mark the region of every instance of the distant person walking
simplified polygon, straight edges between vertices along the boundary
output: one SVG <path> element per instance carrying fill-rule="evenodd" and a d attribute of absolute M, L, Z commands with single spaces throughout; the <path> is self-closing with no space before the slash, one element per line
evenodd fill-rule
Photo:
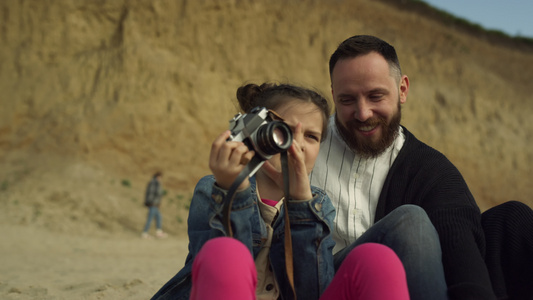
<path fill-rule="evenodd" d="M 155 216 L 156 224 L 156 237 L 161 238 L 167 237 L 167 234 L 162 231 L 162 217 L 159 208 L 161 202 L 161 198 L 163 194 L 163 189 L 162 191 L 160 180 L 162 176 L 162 172 L 156 172 L 148 184 L 145 195 L 145 206 L 147 206 L 149 210 L 148 211 L 147 220 L 142 234 L 142 238 L 151 238 L 149 231 L 152 220 Z"/>

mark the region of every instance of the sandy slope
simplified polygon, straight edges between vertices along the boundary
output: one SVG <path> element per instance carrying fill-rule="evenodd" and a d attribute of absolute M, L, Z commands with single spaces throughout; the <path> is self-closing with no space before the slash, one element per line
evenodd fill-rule
<path fill-rule="evenodd" d="M 183 264 L 187 250 L 187 239 L 172 237 L 162 239 L 144 240 L 133 234 L 109 235 L 102 237 L 92 237 L 53 233 L 47 230 L 25 226 L 2 226 L 2 242 L 0 246 L 0 299 L 149 299 Z"/>
<path fill-rule="evenodd" d="M 317 88 L 329 97 L 328 57 L 340 41 L 354 34 L 374 34 L 395 44 L 411 86 L 402 121 L 418 138 L 443 152 L 462 172 L 482 210 L 512 198 L 533 205 L 532 165 L 533 105 L 530 80 L 533 76 L 533 51 L 522 51 L 469 34 L 409 9 L 401 9 L 375 0 L 303 1 L 173 1 L 12 0 L 0 2 L 0 40 L 0 227 L 2 231 L 0 246 L 0 299 L 147 299 L 180 268 L 186 254 L 186 222 L 192 190 L 198 179 L 209 172 L 207 159 L 212 139 L 228 126 L 227 121 L 235 114 L 234 97 L 236 88 L 244 82 L 287 81 Z M 141 202 L 144 189 L 152 172 L 163 169 L 163 184 L 168 192 L 163 203 L 164 229 L 172 234 L 169 239 L 146 241 L 139 238 L 146 212 Z M 396 1 L 401 8 L 407 1 Z"/>

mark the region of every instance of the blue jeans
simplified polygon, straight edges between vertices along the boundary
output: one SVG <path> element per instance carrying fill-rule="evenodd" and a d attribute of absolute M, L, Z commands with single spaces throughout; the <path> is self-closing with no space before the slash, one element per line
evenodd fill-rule
<path fill-rule="evenodd" d="M 151 206 L 149 208 L 146 225 L 145 224 L 144 231 L 144 232 L 148 232 L 150 228 L 151 223 L 153 218 L 155 217 L 157 230 L 162 228 L 162 217 L 158 207 L 156 206 Z"/>
<path fill-rule="evenodd" d="M 361 244 L 371 242 L 383 244 L 393 249 L 403 263 L 406 273 L 410 296 L 412 300 L 423 299 L 447 299 L 447 286 L 445 281 L 440 244 L 438 234 L 425 212 L 421 207 L 413 205 L 403 205 L 393 211 L 372 226 L 351 245 L 335 254 L 334 258 L 335 270 L 339 268 L 344 259 L 353 248 Z"/>

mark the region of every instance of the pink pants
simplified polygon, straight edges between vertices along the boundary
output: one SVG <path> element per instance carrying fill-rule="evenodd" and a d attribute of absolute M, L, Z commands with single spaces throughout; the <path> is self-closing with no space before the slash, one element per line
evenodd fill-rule
<path fill-rule="evenodd" d="M 405 272 L 402 263 L 393 251 L 384 245 L 373 243 L 367 243 L 354 248 L 346 258 L 327 289 L 320 298 L 321 300 L 374 299 L 409 299 Z M 255 293 L 257 278 L 254 261 L 249 250 L 237 240 L 232 238 L 223 237 L 210 240 L 204 245 L 194 261 L 192 273 L 192 289 L 190 299 L 195 300 L 201 299 L 242 300 L 256 299 Z"/>

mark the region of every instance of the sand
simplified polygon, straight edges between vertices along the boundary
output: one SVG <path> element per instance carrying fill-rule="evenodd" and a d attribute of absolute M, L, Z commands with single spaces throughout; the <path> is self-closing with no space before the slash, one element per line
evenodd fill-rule
<path fill-rule="evenodd" d="M 45 229 L 16 225 L 3 225 L 2 230 L 3 235 L 0 250 L 0 299 L 148 299 L 169 279 L 182 267 L 187 253 L 187 238 L 170 236 L 165 239 L 143 240 L 140 236 L 129 233 L 99 237 L 79 236 L 68 233 L 56 233 Z"/>

